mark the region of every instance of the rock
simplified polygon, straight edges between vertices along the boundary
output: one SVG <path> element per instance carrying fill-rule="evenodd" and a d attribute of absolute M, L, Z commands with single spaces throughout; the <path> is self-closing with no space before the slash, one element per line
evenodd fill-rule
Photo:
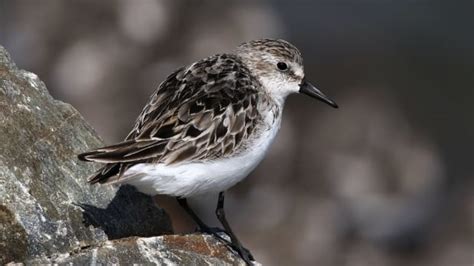
<path fill-rule="evenodd" d="M 133 187 L 91 186 L 84 180 L 94 171 L 95 166 L 78 161 L 76 154 L 104 144 L 94 131 L 71 105 L 52 99 L 45 86 L 36 75 L 17 68 L 4 48 L 0 46 L 0 229 L 0 264 L 12 262 L 39 263 L 97 263 L 114 262 L 126 264 L 137 263 L 182 264 L 223 263 L 237 264 L 242 262 L 223 246 L 208 236 L 196 235 L 180 236 L 162 235 L 172 233 L 171 223 L 165 212 L 156 206 L 151 198 L 138 192 Z"/>
<path fill-rule="evenodd" d="M 205 235 L 188 235 L 184 236 L 172 235 L 166 235 L 157 237 L 143 238 L 132 237 L 103 242 L 99 245 L 86 247 L 78 251 L 64 254 L 57 254 L 53 257 L 46 259 L 39 259 L 27 261 L 27 264 L 44 264 L 53 262 L 62 264 L 71 263 L 74 265 L 104 265 L 108 263 L 117 264 L 133 264 L 180 265 L 238 265 L 244 263 L 238 260 L 224 245 L 211 236 Z"/>

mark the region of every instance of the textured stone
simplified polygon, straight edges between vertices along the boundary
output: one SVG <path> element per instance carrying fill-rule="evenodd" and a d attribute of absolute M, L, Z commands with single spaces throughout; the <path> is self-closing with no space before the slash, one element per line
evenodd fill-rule
<path fill-rule="evenodd" d="M 212 237 L 207 235 L 188 235 L 184 236 L 174 235 L 165 235 L 156 237 L 144 238 L 132 237 L 103 242 L 99 245 L 89 246 L 75 252 L 60 254 L 56 254 L 52 257 L 44 259 L 27 260 L 25 264 L 34 264 L 57 263 L 62 264 L 71 263 L 75 265 L 104 265 L 108 263 L 119 264 L 141 264 L 150 265 L 150 264 L 163 265 L 245 265 L 242 260 L 238 259 L 234 254 L 228 251 L 227 247 Z"/>
<path fill-rule="evenodd" d="M 154 204 L 151 198 L 138 192 L 133 187 L 91 186 L 84 179 L 94 171 L 95 166 L 77 161 L 76 154 L 104 144 L 99 137 L 71 105 L 52 99 L 44 85 L 35 74 L 18 69 L 10 58 L 4 48 L 0 47 L 0 264 L 11 262 L 42 263 L 56 262 L 61 263 L 71 262 L 76 264 L 115 262 L 126 264 L 134 263 L 185 264 L 217 263 L 221 264 L 242 262 L 230 252 L 207 236 L 194 235 L 184 236 L 159 236 L 172 232 L 171 223 L 165 212 Z"/>

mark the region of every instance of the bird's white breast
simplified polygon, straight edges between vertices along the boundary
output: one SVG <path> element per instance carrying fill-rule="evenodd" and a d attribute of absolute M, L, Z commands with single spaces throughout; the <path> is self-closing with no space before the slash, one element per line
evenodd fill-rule
<path fill-rule="evenodd" d="M 182 163 L 174 165 L 156 164 L 138 164 L 127 170 L 123 178 L 119 179 L 119 183 L 127 183 L 132 185 L 142 192 L 151 195 L 161 194 L 186 197 L 213 192 L 218 192 L 223 191 L 233 186 L 247 176 L 262 160 L 280 127 L 280 117 L 276 118 L 272 117 L 271 125 L 262 130 L 249 144 L 247 149 L 239 153 L 239 155 L 222 159 L 212 160 L 200 162 Z M 270 122 L 268 118 L 266 122 Z"/>

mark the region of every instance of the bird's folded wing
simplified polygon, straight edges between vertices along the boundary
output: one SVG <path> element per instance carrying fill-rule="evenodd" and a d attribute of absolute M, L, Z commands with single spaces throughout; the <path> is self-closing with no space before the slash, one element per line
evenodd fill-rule
<path fill-rule="evenodd" d="M 134 127 L 124 142 L 92 151 L 79 155 L 82 160 L 116 164 L 133 164 L 141 162 L 156 162 L 170 164 L 181 162 L 185 160 L 192 161 L 217 158 L 230 154 L 241 145 L 243 141 L 251 135 L 255 128 L 255 120 L 260 118 L 256 109 L 259 97 L 264 97 L 256 88 L 259 84 L 237 58 L 227 55 L 217 55 L 198 62 L 186 68 L 181 68 L 169 76 L 152 96 L 148 103 L 138 118 Z"/>

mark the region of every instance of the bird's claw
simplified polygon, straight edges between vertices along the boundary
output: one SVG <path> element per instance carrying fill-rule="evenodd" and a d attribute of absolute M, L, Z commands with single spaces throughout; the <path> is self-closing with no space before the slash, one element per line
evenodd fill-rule
<path fill-rule="evenodd" d="M 239 256 L 245 261 L 247 265 L 253 265 L 253 262 L 255 262 L 255 260 L 253 256 L 248 249 L 240 245 L 241 246 L 235 246 L 237 245 L 230 244 L 231 249 L 238 253 Z"/>
<path fill-rule="evenodd" d="M 218 227 L 206 227 L 204 228 L 197 228 L 196 231 L 214 236 L 215 237 L 219 240 L 221 241 L 230 248 L 230 250 L 240 257 L 245 261 L 247 265 L 253 265 L 252 261 L 256 261 L 255 260 L 253 256 L 248 249 L 239 244 L 232 243 L 228 238 L 230 238 L 229 237 L 226 231 Z"/>

